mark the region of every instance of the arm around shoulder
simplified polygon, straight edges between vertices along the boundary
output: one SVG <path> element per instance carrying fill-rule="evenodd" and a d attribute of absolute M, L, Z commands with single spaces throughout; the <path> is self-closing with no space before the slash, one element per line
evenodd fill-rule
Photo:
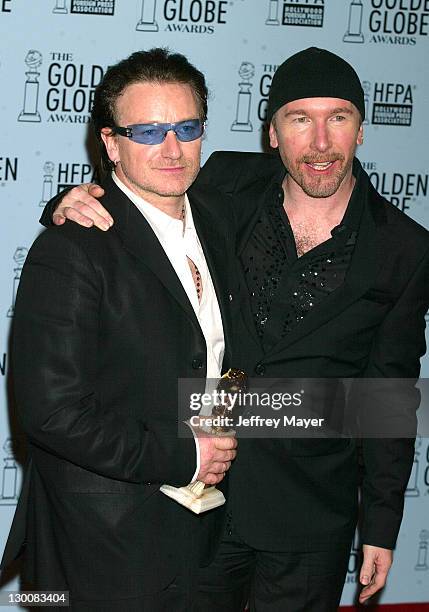
<path fill-rule="evenodd" d="M 98 200 L 104 193 L 103 188 L 95 184 L 89 183 L 66 189 L 48 202 L 44 210 L 40 219 L 41 224 L 47 227 L 54 225 L 63 225 L 67 219 L 85 227 L 90 227 L 94 226 L 104 231 L 108 230 L 113 224 L 113 220 L 107 210 L 102 206 Z"/>

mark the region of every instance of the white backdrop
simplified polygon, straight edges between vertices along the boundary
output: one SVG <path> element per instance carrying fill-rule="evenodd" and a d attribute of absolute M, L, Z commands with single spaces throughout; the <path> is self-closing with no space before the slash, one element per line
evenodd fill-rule
<path fill-rule="evenodd" d="M 367 113 L 364 144 L 357 153 L 379 191 L 416 220 L 429 228 L 429 173 L 428 133 L 429 83 L 426 75 L 429 46 L 429 0 L 0 0 L 0 78 L 1 92 L 0 186 L 2 219 L 0 251 L 0 489 L 0 550 L 6 540 L 20 486 L 22 453 L 18 428 L 14 425 L 7 393 L 8 339 L 17 285 L 28 248 L 39 231 L 38 220 L 44 203 L 66 185 L 87 181 L 94 176 L 87 150 L 89 113 L 94 89 L 109 64 L 115 63 L 135 50 L 164 45 L 183 53 L 206 74 L 211 92 L 208 129 L 204 144 L 204 159 L 215 149 L 260 151 L 265 137 L 264 122 L 269 85 L 276 66 L 292 53 L 312 45 L 329 49 L 350 61 L 360 75 L 366 95 Z M 381 602 L 429 602 L 429 440 L 419 437 L 394 567 Z M 352 604 L 356 590 L 357 552 L 353 549 L 342 603 Z M 429 358 L 423 361 L 423 376 L 429 374 Z M 4 585 L 3 590 L 16 588 L 15 580 Z"/>

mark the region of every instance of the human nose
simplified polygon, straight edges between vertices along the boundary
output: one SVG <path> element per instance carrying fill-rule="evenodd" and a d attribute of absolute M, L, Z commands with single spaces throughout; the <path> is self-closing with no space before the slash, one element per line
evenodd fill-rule
<path fill-rule="evenodd" d="M 330 136 L 328 128 L 325 122 L 318 122 L 314 124 L 313 131 L 312 148 L 318 151 L 325 151 L 329 149 L 331 145 Z"/>
<path fill-rule="evenodd" d="M 165 138 L 162 144 L 162 152 L 163 156 L 168 158 L 175 159 L 180 158 L 182 154 L 181 145 L 174 131 L 170 129 L 167 133 Z"/>

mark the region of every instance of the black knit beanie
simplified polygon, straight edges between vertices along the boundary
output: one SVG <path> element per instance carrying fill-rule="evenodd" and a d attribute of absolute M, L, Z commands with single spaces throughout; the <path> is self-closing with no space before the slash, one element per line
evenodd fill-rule
<path fill-rule="evenodd" d="M 273 77 L 270 89 L 267 111 L 267 119 L 269 123 L 275 112 L 286 103 L 299 99 L 317 97 L 330 97 L 343 99 L 352 102 L 360 112 L 362 121 L 365 117 L 364 93 L 358 76 L 352 66 L 343 59 L 327 50 L 311 47 L 292 56 L 279 66 Z"/>

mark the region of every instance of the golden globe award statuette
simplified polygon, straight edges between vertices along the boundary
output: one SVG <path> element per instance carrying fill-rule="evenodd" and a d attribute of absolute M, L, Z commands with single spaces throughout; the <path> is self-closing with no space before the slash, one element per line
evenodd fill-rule
<path fill-rule="evenodd" d="M 215 486 L 207 486 L 202 482 L 198 480 L 188 485 L 179 488 L 168 485 L 164 485 L 159 489 L 163 493 L 189 509 L 194 513 L 199 514 L 224 504 L 226 500 L 222 492 L 218 490 Z M 220 422 L 228 416 L 231 417 L 231 411 L 228 397 L 247 390 L 247 377 L 245 373 L 238 369 L 230 368 L 227 373 L 222 376 L 217 386 L 217 391 L 225 394 L 227 399 L 224 403 L 215 405 L 212 410 L 212 417 L 219 417 Z M 234 435 L 235 431 L 228 427 L 211 425 L 206 427 L 203 425 L 199 428 L 208 435 L 227 436 Z"/>

